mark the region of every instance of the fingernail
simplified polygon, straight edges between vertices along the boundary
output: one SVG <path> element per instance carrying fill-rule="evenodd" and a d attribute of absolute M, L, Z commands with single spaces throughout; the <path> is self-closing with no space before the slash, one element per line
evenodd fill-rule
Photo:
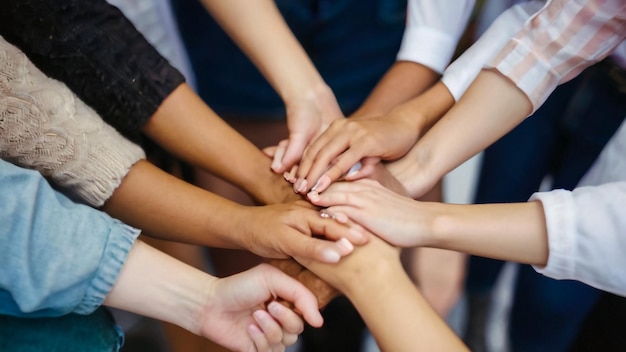
<path fill-rule="evenodd" d="M 318 201 L 320 197 L 319 198 L 319 193 L 315 192 L 316 191 L 312 191 L 308 193 L 307 196 L 311 201 Z"/>
<path fill-rule="evenodd" d="M 312 189 L 312 190 L 316 191 L 316 190 L 320 189 L 324 190 L 330 183 L 330 177 L 325 174 L 320 177 L 320 178 Z"/>
<path fill-rule="evenodd" d="M 299 181 L 299 185 L 297 191 L 298 193 L 302 193 L 306 191 L 307 189 L 307 180 L 305 179 L 301 179 L 303 180 Z"/>
<path fill-rule="evenodd" d="M 303 179 L 299 179 L 296 181 L 295 182 L 293 187 L 295 192 L 298 193 L 299 193 L 300 186 L 304 181 Z"/>
<path fill-rule="evenodd" d="M 348 216 L 342 213 L 337 213 L 335 217 L 335 220 L 341 223 L 345 223 L 348 222 Z"/>
<path fill-rule="evenodd" d="M 322 254 L 325 261 L 331 263 L 335 263 L 339 261 L 341 257 L 340 253 L 337 252 L 337 251 L 330 249 L 325 249 Z"/>
<path fill-rule="evenodd" d="M 279 312 L 280 314 L 280 307 L 278 306 L 282 306 L 280 304 L 274 301 L 270 303 L 269 303 L 267 307 L 268 311 L 274 315 L 277 315 Z"/>
<path fill-rule="evenodd" d="M 346 251 L 346 253 L 349 253 L 353 251 L 354 247 L 352 243 L 348 240 L 346 238 L 342 238 L 336 242 L 339 247 Z"/>
<path fill-rule="evenodd" d="M 350 228 L 349 231 L 350 234 L 359 239 L 363 239 L 364 237 L 364 236 L 363 232 L 359 230 L 354 228 Z"/>
<path fill-rule="evenodd" d="M 346 178 L 348 176 L 352 176 L 358 172 L 362 167 L 362 164 L 359 162 L 358 162 L 352 166 L 348 171 L 346 174 Z"/>
<path fill-rule="evenodd" d="M 271 169 L 275 172 L 277 172 L 278 171 L 280 167 L 280 163 L 276 161 L 273 161 L 271 165 Z"/>

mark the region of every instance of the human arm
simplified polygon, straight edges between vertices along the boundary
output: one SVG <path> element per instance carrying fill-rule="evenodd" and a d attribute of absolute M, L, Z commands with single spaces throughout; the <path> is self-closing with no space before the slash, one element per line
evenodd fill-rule
<path fill-rule="evenodd" d="M 0 229 L 3 246 L 9 251 L 0 258 L 0 303 L 0 313 L 5 314 L 30 317 L 57 316 L 69 313 L 89 314 L 102 304 L 175 323 L 188 330 L 241 350 L 256 343 L 261 346 L 268 344 L 279 346 L 292 344 L 303 329 L 301 320 L 295 313 L 271 303 L 268 307 L 269 315 L 263 312 L 266 302 L 277 296 L 292 303 L 310 324 L 318 327 L 322 322 L 314 296 L 303 286 L 276 269 L 267 266 L 256 268 L 236 277 L 217 279 L 184 264 L 136 240 L 139 231 L 111 218 L 99 211 L 84 205 L 77 204 L 52 189 L 38 172 L 20 168 L 0 160 L 1 215 L 4 226 Z M 229 330 L 229 335 L 217 328 Z"/>
<path fill-rule="evenodd" d="M 344 117 L 334 95 L 314 66 L 310 59 L 285 22 L 273 1 L 266 0 L 260 1 L 227 1 L 203 0 L 202 2 L 219 24 L 247 55 L 281 97 L 286 107 L 288 128 L 290 133 L 288 143 L 277 155 L 272 164 L 272 168 L 277 174 L 289 170 L 300 158 L 305 148 L 312 139 L 324 130 L 332 121 Z M 243 22 L 251 25 L 242 26 Z"/>
<path fill-rule="evenodd" d="M 558 190 L 536 193 L 527 203 L 515 203 L 464 205 L 420 202 L 401 197 L 368 180 L 361 180 L 350 183 L 336 183 L 313 202 L 328 207 L 327 211 L 333 213 L 341 220 L 344 216 L 357 222 L 388 241 L 404 247 L 423 246 L 452 250 L 480 256 L 530 264 L 545 275 L 559 279 L 574 279 L 599 288 L 622 295 L 626 294 L 626 279 L 621 270 L 626 264 L 623 259 L 624 237 L 620 235 L 626 227 L 626 223 L 620 214 L 626 192 L 626 183 L 622 181 L 578 188 L 573 191 Z"/>
<path fill-rule="evenodd" d="M 185 182 L 162 171 L 146 161 L 140 161 L 134 165 L 102 209 L 111 215 L 127 223 L 140 228 L 150 235 L 158 238 L 214 247 L 244 249 L 268 258 L 284 258 L 294 255 L 299 255 L 316 258 L 323 261 L 335 261 L 352 250 L 350 243 L 361 244 L 367 239 L 360 230 L 347 226 L 335 224 L 331 220 L 322 218 L 311 207 L 293 203 L 259 206 L 243 206 Z M 312 235 L 325 235 L 328 239 L 314 238 Z"/>
<path fill-rule="evenodd" d="M 624 5 L 618 2 L 608 2 L 597 8 L 593 0 L 584 4 L 567 3 L 568 11 L 555 11 L 565 5 L 560 1 L 551 1 L 531 18 L 519 32 L 477 77 L 459 101 L 415 146 L 405 159 L 392 166 L 394 175 L 407 187 L 412 196 L 419 196 L 445 174 L 499 138 L 519 123 L 543 102 L 544 97 L 559 83 L 567 80 L 581 68 L 601 59 L 623 40 L 623 29 L 618 29 L 622 20 L 619 15 Z M 581 52 L 579 35 L 586 36 L 590 33 L 597 33 L 587 44 Z M 542 62 L 546 50 L 559 52 L 550 62 Z M 586 16 L 591 10 L 598 14 L 588 21 L 580 20 L 580 16 Z M 537 72 L 545 73 L 545 81 L 534 79 Z M 554 39 L 544 33 L 561 33 L 565 34 Z M 571 23 L 575 23 L 577 28 L 566 27 Z"/>
<path fill-rule="evenodd" d="M 408 5 L 408 13 L 407 22 L 400 49 L 397 55 L 397 60 L 385 74 L 363 104 L 352 116 L 357 117 L 367 116 L 371 117 L 384 115 L 398 105 L 418 96 L 433 84 L 440 76 L 451 59 L 470 16 L 475 1 L 471 0 L 459 1 L 435 1 L 409 0 Z"/>
<path fill-rule="evenodd" d="M 295 205 L 279 205 L 263 207 L 244 207 L 212 194 L 167 174 L 145 161 L 137 161 L 143 158 L 143 151 L 106 124 L 62 83 L 47 77 L 40 71 L 15 47 L 0 39 L 0 50 L 5 66 L 13 68 L 0 73 L 0 107 L 4 117 L 0 122 L 1 157 L 24 167 L 35 169 L 48 178 L 59 189 L 79 202 L 98 207 L 107 202 L 106 210 L 116 217 L 161 238 L 210 246 L 247 249 L 266 257 L 282 257 L 289 254 L 312 255 L 323 261 L 326 255 L 342 255 L 350 251 L 338 243 L 311 238 L 311 233 L 317 231 L 337 240 L 344 236 L 359 243 L 347 227 L 338 226 L 318 217 L 316 211 Z"/>
<path fill-rule="evenodd" d="M 62 83 L 46 76 L 30 62 L 23 52 L 0 37 L 0 64 L 4 69 L 0 73 L 0 113 L 3 117 L 0 121 L 0 157 L 22 167 L 36 170 L 53 182 L 57 187 L 74 200 L 96 207 L 101 206 L 112 194 L 134 163 L 145 158 L 143 150 L 135 144 L 129 141 L 107 124 L 89 107 L 79 99 Z"/>
<path fill-rule="evenodd" d="M 306 193 L 316 182 L 328 167 L 332 169 L 328 172 L 331 182 L 346 173 L 351 166 L 364 157 L 372 157 L 392 160 L 401 156 L 414 144 L 416 139 L 425 131 L 428 125 L 422 124 L 415 127 L 412 121 L 419 121 L 419 117 L 405 121 L 406 116 L 402 116 L 407 109 L 393 110 L 399 105 L 421 94 L 435 82 L 451 58 L 471 12 L 474 1 L 418 1 L 414 0 L 409 2 L 407 24 L 396 63 L 390 68 L 363 104 L 350 119 L 334 121 L 329 128 L 308 147 L 298 168 L 296 178 L 302 193 Z M 359 121 L 361 118 L 377 117 L 372 121 Z M 412 102 L 411 110 L 416 104 L 425 103 L 422 97 L 419 103 Z M 307 180 L 308 187 L 301 187 L 303 180 Z"/>
<path fill-rule="evenodd" d="M 305 155 L 311 155 L 316 154 L 317 159 L 314 164 L 309 163 L 310 170 L 306 178 L 295 180 L 293 189 L 301 193 L 307 193 L 317 182 L 308 181 L 319 179 L 319 183 L 314 191 L 321 192 L 329 185 L 346 174 L 351 167 L 361 159 L 364 168 L 345 176 L 345 180 L 352 180 L 372 175 L 373 166 L 378 159 L 387 160 L 396 160 L 406 154 L 423 134 L 454 104 L 454 100 L 450 93 L 443 83 L 438 82 L 420 96 L 395 108 L 385 116 L 373 118 L 352 120 L 348 119 L 334 122 L 325 133 L 320 136 L 309 147 Z M 301 165 L 305 165 L 307 157 L 304 158 Z"/>
<path fill-rule="evenodd" d="M 257 200 L 266 203 L 275 203 L 296 197 L 280 176 L 271 173 L 270 161 L 255 147 L 226 124 L 184 84 L 182 76 L 160 56 L 117 9 L 102 0 L 81 1 L 80 6 L 73 0 L 53 1 L 45 0 L 3 1 L 0 13 L 0 32 L 7 40 L 18 47 L 47 75 L 63 82 L 108 123 L 112 125 L 128 138 L 136 139 L 142 132 L 176 156 L 197 166 L 225 178 L 246 190 Z"/>
<path fill-rule="evenodd" d="M 371 242 L 360 248 L 338 263 L 329 265 L 307 260 L 300 260 L 307 268 L 342 291 L 353 304 L 364 320 L 368 328 L 382 351 L 466 351 L 467 349 L 444 321 L 440 318 L 423 298 L 405 272 L 400 262 L 397 250 L 378 238 L 373 238 Z"/>
<path fill-rule="evenodd" d="M 421 202 L 393 193 L 374 181 L 368 180 L 359 180 L 354 182 L 333 184 L 328 190 L 311 199 L 313 203 L 320 206 L 329 207 L 327 211 L 337 215 L 340 220 L 351 219 L 393 244 L 404 247 L 432 247 L 453 250 L 483 256 L 539 265 L 545 264 L 548 256 L 546 231 L 541 202 L 471 205 L 449 204 L 436 202 Z"/>
<path fill-rule="evenodd" d="M 74 203 L 53 189 L 38 172 L 20 168 L 0 159 L 0 187 L 2 227 L 0 227 L 1 239 L 6 253 L 0 257 L 0 287 L 1 310 L 3 314 L 23 316 L 55 316 L 71 313 L 88 314 L 97 308 L 110 290 L 133 243 L 140 231 L 123 224 L 92 208 Z"/>
<path fill-rule="evenodd" d="M 279 298 L 293 304 L 307 322 L 313 326 L 320 327 L 323 322 L 315 298 L 304 286 L 273 267 L 263 264 L 239 274 L 224 278 L 216 278 L 164 254 L 139 241 L 132 249 L 115 285 L 104 301 L 106 305 L 175 324 L 235 351 L 248 351 L 252 350 L 267 351 L 284 348 L 296 342 L 297 336 L 304 328 L 301 318 L 293 311 L 274 301 Z"/>

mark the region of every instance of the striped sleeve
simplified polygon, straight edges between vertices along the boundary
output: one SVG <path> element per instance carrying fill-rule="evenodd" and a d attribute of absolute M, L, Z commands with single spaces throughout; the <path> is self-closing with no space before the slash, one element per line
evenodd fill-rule
<path fill-rule="evenodd" d="M 559 85 L 573 78 L 585 68 L 605 58 L 623 41 L 626 34 L 626 3 L 622 0 L 551 0 L 539 11 L 529 19 L 525 27 L 513 37 L 486 67 L 495 69 L 512 80 L 529 98 L 533 106 L 533 111 L 543 104 L 551 92 Z"/>

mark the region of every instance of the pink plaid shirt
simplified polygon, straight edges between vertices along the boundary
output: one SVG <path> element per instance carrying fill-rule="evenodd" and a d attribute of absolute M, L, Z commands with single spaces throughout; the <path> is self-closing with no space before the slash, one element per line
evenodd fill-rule
<path fill-rule="evenodd" d="M 494 68 L 512 80 L 529 98 L 533 105 L 533 111 L 542 105 L 556 86 L 573 78 L 585 68 L 605 58 L 623 41 L 626 35 L 626 0 L 551 0 L 539 11 L 530 18 L 522 30 L 513 37 L 486 67 Z"/>

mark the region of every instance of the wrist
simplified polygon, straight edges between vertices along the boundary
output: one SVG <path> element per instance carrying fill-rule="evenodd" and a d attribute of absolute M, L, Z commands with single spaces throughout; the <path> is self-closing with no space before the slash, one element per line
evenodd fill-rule
<path fill-rule="evenodd" d="M 207 299 L 207 289 L 214 278 L 138 240 L 133 247 L 122 269 L 114 286 L 105 299 L 104 305 L 124 310 L 155 319 L 172 323 L 196 334 L 200 333 L 200 323 L 199 318 L 203 312 Z"/>
<path fill-rule="evenodd" d="M 376 260 L 370 261 L 368 267 L 361 270 L 355 270 L 343 280 L 340 280 L 337 288 L 347 296 L 351 301 L 361 299 L 362 296 L 368 296 L 374 292 L 382 297 L 392 297 L 393 285 L 389 285 L 389 281 L 395 278 L 398 273 L 403 273 L 404 270 L 400 261 L 399 256 L 395 256 L 390 260 L 386 260 L 384 256 L 380 255 L 375 257 Z"/>
<path fill-rule="evenodd" d="M 336 111 L 338 104 L 335 95 L 329 86 L 320 78 L 317 80 L 312 80 L 312 82 L 308 84 L 301 84 L 300 86 L 294 87 L 280 95 L 286 107 L 287 112 L 292 110 L 297 111 L 303 106 L 308 107 L 317 107 L 320 113 L 336 115 L 341 113 L 340 111 Z"/>

